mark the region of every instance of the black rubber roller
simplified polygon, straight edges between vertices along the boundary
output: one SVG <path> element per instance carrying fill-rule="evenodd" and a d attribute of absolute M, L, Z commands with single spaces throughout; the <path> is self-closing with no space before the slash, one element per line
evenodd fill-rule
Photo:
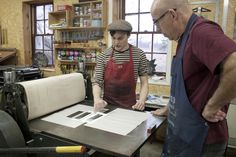
<path fill-rule="evenodd" d="M 0 148 L 25 147 L 25 141 L 22 133 L 20 129 L 14 119 L 7 113 L 1 110 L 0 111 Z M 0 157 L 27 157 L 27 155 L 21 154 L 10 154 L 10 152 L 6 154 L 5 153 L 3 154 L 0 153 Z"/>

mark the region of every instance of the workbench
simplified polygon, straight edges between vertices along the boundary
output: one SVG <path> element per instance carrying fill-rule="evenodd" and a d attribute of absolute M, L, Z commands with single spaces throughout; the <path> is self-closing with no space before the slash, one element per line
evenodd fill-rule
<path fill-rule="evenodd" d="M 0 48 L 0 65 L 15 65 L 17 64 L 16 49 L 14 48 Z"/>
<path fill-rule="evenodd" d="M 105 131 L 92 128 L 82 125 L 76 128 L 71 128 L 41 120 L 41 117 L 30 121 L 29 123 L 31 131 L 37 133 L 42 134 L 67 141 L 68 141 L 74 144 L 83 145 L 89 148 L 102 153 L 114 156 L 125 157 L 139 156 L 139 150 L 148 140 L 162 124 L 165 120 L 165 118 L 160 118 L 152 116 L 149 116 L 149 118 L 138 126 L 138 127 L 128 134 L 129 135 L 124 136 Z M 109 111 L 113 110 L 118 107 L 108 105 Z M 79 104 L 86 104 L 91 105 L 91 102 L 83 102 Z"/>

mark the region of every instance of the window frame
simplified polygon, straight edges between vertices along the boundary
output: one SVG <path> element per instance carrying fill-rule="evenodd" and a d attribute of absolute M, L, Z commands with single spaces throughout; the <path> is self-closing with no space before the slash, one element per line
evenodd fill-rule
<path fill-rule="evenodd" d="M 143 31 L 144 32 L 139 32 L 140 25 L 138 25 L 138 32 L 131 32 L 131 34 L 136 34 L 136 45 L 138 45 L 138 38 L 137 34 L 152 34 L 152 37 L 151 42 L 152 40 L 151 52 L 145 52 L 145 54 L 151 54 L 151 59 L 153 59 L 153 55 L 156 54 L 166 54 L 166 63 L 165 78 L 164 80 L 160 80 L 156 81 L 157 80 L 152 79 L 152 77 L 150 77 L 149 82 L 149 84 L 155 84 L 170 85 L 170 77 L 171 59 L 172 41 L 168 40 L 168 48 L 167 53 L 163 53 L 153 52 L 154 33 L 155 34 L 161 34 L 155 31 L 156 29 L 154 25 L 153 27 L 153 31 L 147 31 L 149 32 Z M 125 1 L 127 0 L 121 0 L 122 8 L 122 19 L 125 19 L 125 16 L 128 15 L 138 15 L 138 21 L 140 21 L 140 15 L 145 14 L 151 13 L 149 12 L 140 12 L 140 0 L 137 0 L 138 4 L 138 12 L 136 13 L 125 13 Z M 157 72 L 154 74 L 161 74 L 161 72 Z"/>
<path fill-rule="evenodd" d="M 33 4 L 31 8 L 32 17 L 32 63 L 34 63 L 35 52 L 39 51 L 43 52 L 45 54 L 46 51 L 51 51 L 52 59 L 51 64 L 49 64 L 50 62 L 48 64 L 45 68 L 50 67 L 55 67 L 55 63 L 54 48 L 53 41 L 54 35 L 54 31 L 52 31 L 52 34 L 47 34 L 46 29 L 46 24 L 45 24 L 49 19 L 45 17 L 45 6 L 48 5 L 52 5 L 52 12 L 54 8 L 54 4 L 51 2 L 47 3 L 41 3 Z M 43 26 L 44 32 L 43 34 L 37 34 L 37 22 L 39 21 L 43 21 L 44 23 L 44 28 Z M 45 40 L 46 39 L 44 38 L 48 36 L 52 37 L 51 38 L 51 49 L 45 49 L 44 44 Z M 43 6 L 43 18 L 38 20 L 37 17 L 37 9 L 35 9 L 39 6 Z M 36 37 L 38 37 L 38 36 L 42 37 L 42 49 L 36 49 L 35 40 L 36 42 Z"/>

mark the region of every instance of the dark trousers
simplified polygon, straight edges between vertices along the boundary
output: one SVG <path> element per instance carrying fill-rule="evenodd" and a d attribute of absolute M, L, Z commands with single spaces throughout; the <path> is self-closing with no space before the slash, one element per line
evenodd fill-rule
<path fill-rule="evenodd" d="M 202 157 L 225 157 L 226 147 L 227 149 L 227 142 L 228 144 L 227 140 L 226 142 L 214 144 L 205 144 L 203 148 L 203 153 Z"/>

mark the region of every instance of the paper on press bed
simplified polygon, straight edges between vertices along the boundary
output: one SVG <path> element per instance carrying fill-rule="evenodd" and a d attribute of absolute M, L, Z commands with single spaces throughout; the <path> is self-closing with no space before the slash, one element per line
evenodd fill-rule
<path fill-rule="evenodd" d="M 94 113 L 93 111 L 93 107 L 92 107 L 79 104 L 74 106 L 53 114 L 42 119 L 43 120 L 61 125 L 69 127 L 75 128 L 83 124 L 88 127 L 94 128 L 122 135 L 126 135 L 136 128 L 139 125 L 144 121 L 147 120 L 148 114 L 146 113 L 129 110 L 123 109 L 116 109 L 106 114 L 100 112 Z"/>
<path fill-rule="evenodd" d="M 143 112 L 140 112 L 118 108 L 110 112 L 101 118 L 100 118 L 93 122 L 85 124 L 85 126 L 86 126 L 102 130 L 118 134 L 123 135 L 125 136 L 133 130 L 144 121 L 147 120 L 148 114 Z"/>
<path fill-rule="evenodd" d="M 94 113 L 93 111 L 93 107 L 80 104 L 78 104 L 74 106 L 63 110 L 55 113 L 44 118 L 42 118 L 42 120 L 65 126 L 73 128 L 75 128 L 85 123 L 90 123 L 95 121 L 105 115 L 105 114 L 100 112 Z"/>

